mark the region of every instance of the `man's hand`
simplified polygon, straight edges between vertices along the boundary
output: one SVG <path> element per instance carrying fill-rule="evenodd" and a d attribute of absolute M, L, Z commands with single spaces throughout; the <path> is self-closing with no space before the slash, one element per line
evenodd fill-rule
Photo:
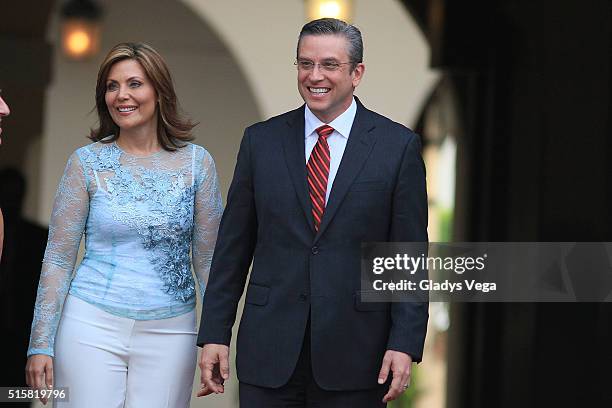
<path fill-rule="evenodd" d="M 393 379 L 388 392 L 383 398 L 384 403 L 394 400 L 410 386 L 410 380 L 412 361 L 411 356 L 402 352 L 391 350 L 387 350 L 384 356 L 380 372 L 379 371 L 378 382 L 380 384 L 386 383 L 390 369 L 393 375 Z"/>
<path fill-rule="evenodd" d="M 206 344 L 202 349 L 200 357 L 199 365 L 201 372 L 201 389 L 197 392 L 197 397 L 206 396 L 212 393 L 218 394 L 224 392 L 224 381 L 229 378 L 229 347 L 221 344 Z"/>
<path fill-rule="evenodd" d="M 28 358 L 26 368 L 26 381 L 27 385 L 35 389 L 52 389 L 53 385 L 53 361 L 51 357 L 47 355 L 38 354 L 36 355 L 32 355 Z M 40 399 L 44 406 L 46 404 L 48 399 L 45 397 Z"/>

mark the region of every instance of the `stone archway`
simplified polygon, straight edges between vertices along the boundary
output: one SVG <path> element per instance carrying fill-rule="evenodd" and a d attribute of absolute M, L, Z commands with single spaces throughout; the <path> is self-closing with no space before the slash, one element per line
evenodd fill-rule
<path fill-rule="evenodd" d="M 248 2 L 237 0 L 181 0 L 210 24 L 234 55 L 251 87 L 262 113 L 265 118 L 290 110 L 303 103 L 296 91 L 294 61 L 298 33 L 306 18 L 303 1 L 269 0 L 265 2 Z M 437 79 L 437 74 L 429 69 L 429 47 L 417 24 L 402 3 L 396 0 L 381 0 L 377 1 L 357 0 L 354 4 L 354 23 L 362 30 L 364 38 L 366 76 L 357 93 L 367 106 L 403 124 L 414 125 L 423 103 Z"/>

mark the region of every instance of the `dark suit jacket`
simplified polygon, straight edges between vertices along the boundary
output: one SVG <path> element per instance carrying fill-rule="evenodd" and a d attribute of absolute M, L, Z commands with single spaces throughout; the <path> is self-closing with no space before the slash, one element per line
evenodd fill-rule
<path fill-rule="evenodd" d="M 5 231 L 4 250 L 0 264 L 0 331 L 3 335 L 3 342 L 6 352 L 3 358 L 3 367 L 0 371 L 0 386 L 26 386 L 24 370 L 27 359 L 26 355 L 28 346 L 33 313 L 41 267 L 47 240 L 48 230 L 26 220 L 17 215 L 5 212 Z"/>
<path fill-rule="evenodd" d="M 204 301 L 198 344 L 215 343 L 229 345 L 238 303 L 244 288 L 249 266 L 253 263 L 237 340 L 237 368 L 239 381 L 259 386 L 275 388 L 284 385 L 293 373 L 301 348 L 309 315 L 311 320 L 312 368 L 316 382 L 325 390 L 355 390 L 375 387 L 383 356 L 387 348 L 408 353 L 417 361 L 421 360 L 428 316 L 427 303 L 366 303 L 360 301 L 360 248 L 362 242 L 407 241 L 427 241 L 427 207 L 425 173 L 419 137 L 407 128 L 367 109 L 358 101 L 357 112 L 318 234 L 314 229 L 306 177 L 304 122 L 304 106 L 245 129 L 225 210 L 221 223 Z"/>

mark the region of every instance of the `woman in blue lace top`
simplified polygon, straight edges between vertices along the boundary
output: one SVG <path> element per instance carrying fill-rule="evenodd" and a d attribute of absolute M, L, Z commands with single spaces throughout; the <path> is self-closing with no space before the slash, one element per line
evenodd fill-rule
<path fill-rule="evenodd" d="M 96 89 L 96 107 L 100 125 L 91 135 L 94 143 L 78 149 L 70 156 L 58 189 L 51 218 L 49 238 L 42 269 L 32 327 L 26 372 L 29 385 L 36 388 L 69 387 L 70 402 L 55 404 L 64 407 L 189 407 L 197 354 L 195 319 L 196 284 L 191 270 L 192 262 L 200 292 L 204 293 L 222 209 L 217 175 L 212 157 L 204 148 L 190 143 L 193 124 L 180 116 L 170 74 L 161 56 L 147 44 L 121 43 L 111 50 L 100 67 Z M 73 273 L 79 243 L 85 235 L 85 257 Z"/>

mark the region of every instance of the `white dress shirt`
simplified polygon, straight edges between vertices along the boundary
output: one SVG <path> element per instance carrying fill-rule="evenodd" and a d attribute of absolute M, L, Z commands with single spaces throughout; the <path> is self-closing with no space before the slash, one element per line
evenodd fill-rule
<path fill-rule="evenodd" d="M 357 107 L 354 97 L 349 108 L 327 125 L 331 126 L 334 130 L 332 134 L 328 136 L 327 140 L 330 150 L 330 169 L 325 199 L 326 205 L 328 201 L 333 184 L 336 175 L 346 146 L 356 113 Z M 307 163 L 311 153 L 318 140 L 317 128 L 325 124 L 318 119 L 306 105 L 305 110 L 305 158 Z"/>

